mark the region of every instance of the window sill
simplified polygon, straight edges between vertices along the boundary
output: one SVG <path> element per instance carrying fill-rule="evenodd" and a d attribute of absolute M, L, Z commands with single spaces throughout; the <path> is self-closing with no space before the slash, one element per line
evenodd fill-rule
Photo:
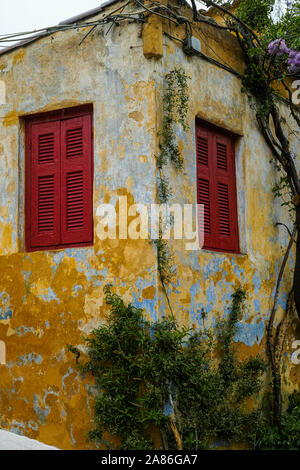
<path fill-rule="evenodd" d="M 201 251 L 208 253 L 219 255 L 229 255 L 241 258 L 248 258 L 248 254 L 247 253 L 235 252 L 226 251 L 210 249 L 208 248 L 202 248 Z"/>
<path fill-rule="evenodd" d="M 28 247 L 25 251 L 29 253 L 34 252 L 39 252 L 41 251 L 46 252 L 44 251 L 51 252 L 62 251 L 71 248 L 79 248 L 90 247 L 94 245 L 94 243 L 92 242 L 85 242 L 87 243 L 76 244 L 64 245 L 56 246 L 40 247 L 30 248 Z"/>

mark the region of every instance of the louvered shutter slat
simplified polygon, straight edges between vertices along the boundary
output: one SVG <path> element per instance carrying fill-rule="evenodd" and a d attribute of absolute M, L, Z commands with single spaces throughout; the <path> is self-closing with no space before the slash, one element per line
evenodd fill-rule
<path fill-rule="evenodd" d="M 196 143 L 197 165 L 197 203 L 204 205 L 204 220 L 200 222 L 201 230 L 204 230 L 204 241 L 205 245 L 211 245 L 213 242 L 213 223 L 214 223 L 212 215 L 212 188 L 211 171 L 210 164 L 211 166 L 210 149 L 210 135 L 208 131 L 197 126 L 196 131 Z"/>
<path fill-rule="evenodd" d="M 205 235 L 210 235 L 211 231 L 210 214 L 211 213 L 210 206 L 210 198 L 209 181 L 205 179 L 201 178 L 198 178 L 198 204 L 203 204 L 204 206 L 204 226 L 203 230 Z"/>
<path fill-rule="evenodd" d="M 216 133 L 213 140 L 213 152 L 215 159 L 215 177 L 216 189 L 217 211 L 217 219 L 216 242 L 217 246 L 224 250 L 233 251 L 238 251 L 239 245 L 238 240 L 237 214 L 235 176 L 235 167 L 233 143 L 230 137 Z"/>
<path fill-rule="evenodd" d="M 230 224 L 230 216 L 229 201 L 228 186 L 225 184 L 219 183 L 218 186 L 218 202 L 219 218 L 220 234 L 224 236 L 230 236 L 231 231 Z"/>
<path fill-rule="evenodd" d="M 69 119 L 62 121 L 61 139 L 62 177 L 62 193 L 61 202 L 62 222 L 61 235 L 63 244 L 74 243 L 88 243 L 92 241 L 92 160 L 91 135 L 91 119 L 90 115 Z"/>
<path fill-rule="evenodd" d="M 197 137 L 197 158 L 198 164 L 208 167 L 208 142 L 207 137 L 199 135 Z"/>
<path fill-rule="evenodd" d="M 227 154 L 227 146 L 223 143 L 217 141 L 216 143 L 217 157 L 217 167 L 222 170 L 227 171 L 228 167 Z"/>

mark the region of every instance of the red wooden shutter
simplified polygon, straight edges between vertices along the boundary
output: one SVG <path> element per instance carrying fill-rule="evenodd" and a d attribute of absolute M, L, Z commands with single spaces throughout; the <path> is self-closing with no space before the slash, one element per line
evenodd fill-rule
<path fill-rule="evenodd" d="M 60 151 L 60 124 L 57 120 L 53 122 L 33 124 L 31 127 L 30 142 L 30 224 L 29 244 L 31 248 L 55 245 L 60 244 L 60 163 L 59 159 Z"/>
<path fill-rule="evenodd" d="M 210 248 L 216 250 L 235 252 L 239 250 L 237 208 L 235 170 L 234 147 L 232 138 L 210 128 L 206 129 L 197 124 L 196 138 L 197 154 L 198 201 L 198 203 L 204 204 L 205 223 L 204 228 L 204 248 Z"/>
<path fill-rule="evenodd" d="M 216 201 L 217 205 L 216 210 L 216 237 L 217 247 L 227 251 L 238 251 L 239 247 L 238 234 L 237 211 L 236 189 L 235 168 L 234 151 L 233 142 L 231 138 L 225 135 L 215 133 L 213 137 L 213 150 L 215 173 L 214 171 Z"/>
<path fill-rule="evenodd" d="M 61 122 L 61 243 L 66 244 L 92 242 L 92 160 L 91 137 L 91 115 L 85 115 L 81 117 L 68 119 Z"/>

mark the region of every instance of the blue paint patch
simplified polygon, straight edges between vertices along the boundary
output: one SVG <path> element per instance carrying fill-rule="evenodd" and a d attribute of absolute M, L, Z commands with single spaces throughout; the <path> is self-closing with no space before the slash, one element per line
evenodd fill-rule
<path fill-rule="evenodd" d="M 191 303 L 191 308 L 190 312 L 191 318 L 196 324 L 200 324 L 201 318 L 201 313 L 200 315 L 201 309 L 204 307 L 200 304 L 196 303 L 195 299 L 198 292 L 199 292 L 200 286 L 200 281 L 197 282 L 197 283 L 190 287 Z"/>
<path fill-rule="evenodd" d="M 44 394 L 44 396 L 42 400 L 44 404 L 46 409 L 50 408 L 46 405 L 46 400 L 49 395 L 54 395 L 58 397 L 59 395 L 59 391 L 54 391 L 50 389 L 51 390 L 46 390 Z"/>
<path fill-rule="evenodd" d="M 39 428 L 38 423 L 35 422 L 31 420 L 31 421 L 28 422 L 27 425 L 29 428 L 35 431 L 38 431 Z"/>
<path fill-rule="evenodd" d="M 213 306 L 215 303 L 216 302 L 215 287 L 213 282 L 211 282 L 206 292 L 207 299 L 211 306 Z"/>
<path fill-rule="evenodd" d="M 11 319 L 13 315 L 12 310 L 9 310 L 3 313 L 0 313 L 0 320 L 6 320 Z"/>
<path fill-rule="evenodd" d="M 73 426 L 71 423 L 70 430 L 70 436 L 72 443 L 75 447 L 76 444 L 76 441 L 73 435 Z"/>
<path fill-rule="evenodd" d="M 60 303 L 60 299 L 56 296 L 55 292 L 53 291 L 51 287 L 49 287 L 46 294 L 43 294 L 39 296 L 46 302 L 50 302 L 54 300 Z"/>
<path fill-rule="evenodd" d="M 32 327 L 28 327 L 20 325 L 15 331 L 16 335 L 21 337 L 26 335 L 30 333 L 35 333 L 35 329 Z"/>
<path fill-rule="evenodd" d="M 32 273 L 32 271 L 24 271 L 23 269 L 22 273 L 26 282 L 29 283 L 29 280 Z"/>
<path fill-rule="evenodd" d="M 62 388 L 65 389 L 65 385 L 64 382 L 67 377 L 73 373 L 73 370 L 70 366 L 68 370 L 68 371 L 62 378 Z"/>
<path fill-rule="evenodd" d="M 8 292 L 1 292 L 0 295 L 0 306 L 1 304 L 0 311 L 0 320 L 6 320 L 11 319 L 13 315 L 12 308 L 10 304 L 10 296 L 6 293 Z"/>
<path fill-rule="evenodd" d="M 39 364 L 43 361 L 42 356 L 39 355 L 34 353 L 29 353 L 31 354 L 26 354 L 18 357 L 17 360 L 17 366 L 22 367 L 27 366 L 25 365 Z"/>
<path fill-rule="evenodd" d="M 25 435 L 26 425 L 25 423 L 21 422 L 14 421 L 11 426 L 10 431 L 15 434 L 20 436 L 24 436 Z"/>
<path fill-rule="evenodd" d="M 102 276 L 104 279 L 107 278 L 109 273 L 108 268 L 104 268 L 101 270 L 97 271 L 98 275 L 97 277 Z M 94 285 L 97 286 L 101 286 L 103 283 L 103 281 L 102 281 L 97 278 L 96 279 L 94 282 Z"/>
<path fill-rule="evenodd" d="M 77 296 L 79 291 L 82 290 L 83 290 L 83 289 L 82 285 L 75 285 L 74 287 L 73 285 L 73 289 L 72 292 L 73 296 Z"/>
<path fill-rule="evenodd" d="M 156 288 L 155 276 L 153 274 L 152 280 L 147 280 L 140 277 L 136 281 L 135 285 L 137 289 L 137 292 L 132 291 L 133 304 L 136 308 L 140 308 L 145 310 L 146 314 L 150 316 L 153 321 L 157 321 L 157 312 L 156 307 L 158 298 L 157 297 L 157 291 L 154 298 L 155 299 L 143 299 L 139 300 L 139 297 L 141 297 L 142 292 L 145 288 L 152 287 Z"/>
<path fill-rule="evenodd" d="M 220 271 L 222 271 L 222 266 L 223 262 L 227 259 L 225 256 L 221 255 L 219 256 L 214 258 L 209 261 L 202 269 L 202 275 L 204 280 L 208 280 L 209 279 L 215 274 Z"/>
<path fill-rule="evenodd" d="M 235 339 L 236 342 L 241 342 L 250 347 L 252 347 L 255 343 L 260 344 L 264 336 L 265 330 L 265 321 L 260 321 L 253 324 L 249 324 L 239 323 L 237 333 Z"/>
<path fill-rule="evenodd" d="M 253 303 L 255 311 L 255 313 L 259 314 L 261 311 L 260 301 L 258 299 L 254 299 Z"/>
<path fill-rule="evenodd" d="M 245 275 L 244 269 L 239 267 L 239 266 L 240 265 L 237 264 L 233 265 L 233 270 L 236 275 L 241 278 L 242 281 L 244 281 Z"/>
<path fill-rule="evenodd" d="M 33 408 L 38 417 L 39 421 L 40 424 L 44 424 L 46 423 L 46 419 L 48 415 L 50 412 L 49 407 L 48 409 L 47 405 L 45 409 L 42 409 L 39 405 L 39 399 L 38 395 L 35 394 L 34 396 L 33 403 Z"/>
<path fill-rule="evenodd" d="M 20 392 L 15 388 L 15 384 L 18 382 L 24 383 L 22 382 L 24 382 L 24 378 L 22 377 L 18 377 L 20 378 L 13 378 L 13 384 L 11 389 L 11 393 L 13 394 L 17 394 Z"/>
<path fill-rule="evenodd" d="M 262 281 L 255 272 L 255 274 L 254 274 L 252 279 L 252 283 L 254 287 L 254 293 L 257 295 L 259 292 L 261 287 Z"/>
<path fill-rule="evenodd" d="M 287 297 L 281 294 L 282 295 L 279 295 L 278 299 L 278 303 L 282 308 L 285 312 L 287 305 Z"/>
<path fill-rule="evenodd" d="M 62 261 L 65 256 L 65 251 L 61 251 L 61 252 L 52 253 L 52 257 L 54 262 L 54 265 L 52 267 L 53 271 L 53 275 L 55 275 L 58 268 Z"/>

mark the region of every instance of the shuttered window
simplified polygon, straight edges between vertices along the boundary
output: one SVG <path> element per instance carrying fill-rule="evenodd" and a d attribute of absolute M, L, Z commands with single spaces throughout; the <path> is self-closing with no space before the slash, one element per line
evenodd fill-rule
<path fill-rule="evenodd" d="M 59 248 L 66 246 L 83 245 L 91 244 L 93 240 L 92 176 L 92 112 L 90 107 L 59 111 L 48 115 L 42 115 L 26 120 L 26 242 L 28 251 L 40 249 Z"/>
<path fill-rule="evenodd" d="M 239 247 L 237 205 L 235 166 L 234 143 L 234 138 L 229 135 L 197 121 L 196 124 L 196 144 L 197 166 L 197 202 L 204 205 L 204 248 L 217 251 L 238 252 Z"/>

